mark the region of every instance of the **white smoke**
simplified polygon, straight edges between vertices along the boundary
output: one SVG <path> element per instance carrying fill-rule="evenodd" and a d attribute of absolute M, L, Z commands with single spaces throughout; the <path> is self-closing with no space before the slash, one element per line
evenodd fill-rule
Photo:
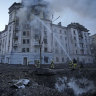
<path fill-rule="evenodd" d="M 73 11 L 74 11 L 83 16 L 87 16 L 92 18 L 96 18 L 96 11 L 95 13 L 96 7 L 96 0 L 48 0 L 51 4 L 51 5 L 53 8 L 55 12 L 61 12 L 65 10 L 67 9 L 65 8 L 68 8 L 72 10 Z"/>
<path fill-rule="evenodd" d="M 72 88 L 72 90 L 73 90 L 75 95 L 78 96 L 83 94 L 83 93 L 87 94 L 85 93 L 92 92 L 92 90 L 95 90 L 95 87 L 93 82 L 88 80 L 89 79 L 84 78 L 80 79 L 72 78 L 68 79 L 67 77 L 62 77 L 64 78 L 58 78 L 56 84 L 55 83 L 55 88 L 60 92 L 64 92 L 64 90 L 66 90 L 68 88 Z"/>
<path fill-rule="evenodd" d="M 27 20 L 27 12 L 28 10 L 25 6 L 24 8 L 20 8 L 17 14 L 17 18 L 18 16 L 19 18 L 20 25 L 24 23 L 22 22 L 26 22 Z"/>
<path fill-rule="evenodd" d="M 53 14 L 55 13 L 53 12 L 61 13 L 68 8 L 69 9 L 76 12 L 80 15 L 89 17 L 94 19 L 96 16 L 96 11 L 95 13 L 96 5 L 95 7 L 96 3 L 96 0 L 22 0 L 22 4 L 24 8 L 24 10 L 23 9 L 22 7 L 20 10 L 21 12 L 18 12 L 22 14 L 20 15 L 23 16 L 21 15 L 26 16 L 26 12 L 23 12 L 26 8 L 27 10 L 27 12 L 32 13 L 31 10 L 32 12 L 31 8 L 36 5 L 40 5 L 45 6 L 47 7 L 41 7 L 43 8 L 37 7 L 35 7 L 35 10 L 39 12 L 42 11 L 44 12 L 46 18 L 47 17 L 49 20 L 48 16 L 49 17 L 51 18 L 52 14 Z M 52 11 L 54 10 L 54 12 Z M 24 16 L 23 18 L 25 18 Z"/>
<path fill-rule="evenodd" d="M 29 24 L 32 20 L 34 16 L 34 15 L 38 15 L 40 18 L 49 19 L 51 12 L 49 5 L 51 5 L 49 3 L 44 0 L 22 0 L 22 4 L 21 2 L 22 5 L 20 9 L 18 10 L 17 17 L 19 17 L 20 23 L 21 24 L 23 24 L 25 22 L 29 22 Z"/>
<path fill-rule="evenodd" d="M 58 78 L 58 80 L 56 84 L 55 83 L 55 88 L 60 92 L 64 91 L 67 87 L 68 80 L 67 79 L 69 78 L 65 77 L 62 77 L 64 78 Z"/>
<path fill-rule="evenodd" d="M 68 84 L 69 87 L 72 88 L 76 96 L 77 96 L 84 93 L 90 92 L 95 89 L 94 83 L 93 82 L 88 80 L 88 79 L 85 78 L 79 79 L 72 78 Z"/>

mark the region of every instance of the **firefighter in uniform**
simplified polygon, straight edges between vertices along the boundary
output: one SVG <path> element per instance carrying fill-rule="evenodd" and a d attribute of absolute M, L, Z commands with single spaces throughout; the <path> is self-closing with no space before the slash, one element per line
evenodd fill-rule
<path fill-rule="evenodd" d="M 40 61 L 38 60 L 37 64 L 37 68 L 40 68 Z"/>
<path fill-rule="evenodd" d="M 35 68 L 40 68 L 40 63 L 38 59 L 35 65 L 37 67 Z"/>
<path fill-rule="evenodd" d="M 77 67 L 77 63 L 76 59 L 73 59 L 73 68 L 75 69 Z"/>
<path fill-rule="evenodd" d="M 56 68 L 54 66 L 54 61 L 52 59 L 51 63 L 51 67 L 50 65 L 51 69 L 52 69 Z"/>
<path fill-rule="evenodd" d="M 73 61 L 70 61 L 69 64 L 69 68 L 73 68 Z"/>

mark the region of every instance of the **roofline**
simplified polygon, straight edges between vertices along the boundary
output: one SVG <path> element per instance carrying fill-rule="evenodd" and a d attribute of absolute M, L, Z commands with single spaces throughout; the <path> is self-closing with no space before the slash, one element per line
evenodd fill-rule
<path fill-rule="evenodd" d="M 15 5 L 20 5 L 22 3 L 18 3 L 14 2 L 9 8 L 10 11 L 10 7 L 11 8 Z"/>
<path fill-rule="evenodd" d="M 92 35 L 89 37 L 96 36 L 96 34 Z"/>

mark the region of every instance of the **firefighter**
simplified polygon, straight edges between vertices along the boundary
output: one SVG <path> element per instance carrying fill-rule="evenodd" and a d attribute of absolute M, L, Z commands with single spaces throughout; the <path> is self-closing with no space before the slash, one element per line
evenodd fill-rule
<path fill-rule="evenodd" d="M 73 68 L 75 69 L 77 66 L 77 60 L 75 59 L 73 59 Z"/>
<path fill-rule="evenodd" d="M 36 69 L 37 68 L 40 68 L 40 63 L 38 59 L 35 64 Z"/>
<path fill-rule="evenodd" d="M 73 66 L 73 61 L 69 62 L 69 68 L 72 68 Z"/>
<path fill-rule="evenodd" d="M 54 61 L 52 59 L 51 63 L 51 67 L 50 65 L 51 69 L 54 69 Z"/>
<path fill-rule="evenodd" d="M 38 59 L 37 64 L 37 68 L 40 68 L 40 61 Z"/>

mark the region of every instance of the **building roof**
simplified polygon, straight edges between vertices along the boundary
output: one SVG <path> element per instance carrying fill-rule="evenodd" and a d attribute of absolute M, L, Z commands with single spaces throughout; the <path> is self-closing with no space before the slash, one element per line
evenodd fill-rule
<path fill-rule="evenodd" d="M 82 25 L 81 25 L 78 23 L 72 23 L 67 26 L 67 27 L 72 28 L 79 29 L 77 30 L 88 32 L 89 30 Z"/>
<path fill-rule="evenodd" d="M 13 11 L 15 7 L 16 8 L 17 6 L 21 6 L 21 3 L 17 3 L 15 1 L 9 9 L 9 13 Z"/>
<path fill-rule="evenodd" d="M 96 34 L 92 35 L 89 37 L 95 40 L 96 40 Z"/>
<path fill-rule="evenodd" d="M 96 36 L 96 34 L 92 35 L 91 36 L 91 37 Z"/>
<path fill-rule="evenodd" d="M 2 33 L 8 30 L 8 25 L 5 25 L 5 29 L 2 31 L 0 32 Z"/>

